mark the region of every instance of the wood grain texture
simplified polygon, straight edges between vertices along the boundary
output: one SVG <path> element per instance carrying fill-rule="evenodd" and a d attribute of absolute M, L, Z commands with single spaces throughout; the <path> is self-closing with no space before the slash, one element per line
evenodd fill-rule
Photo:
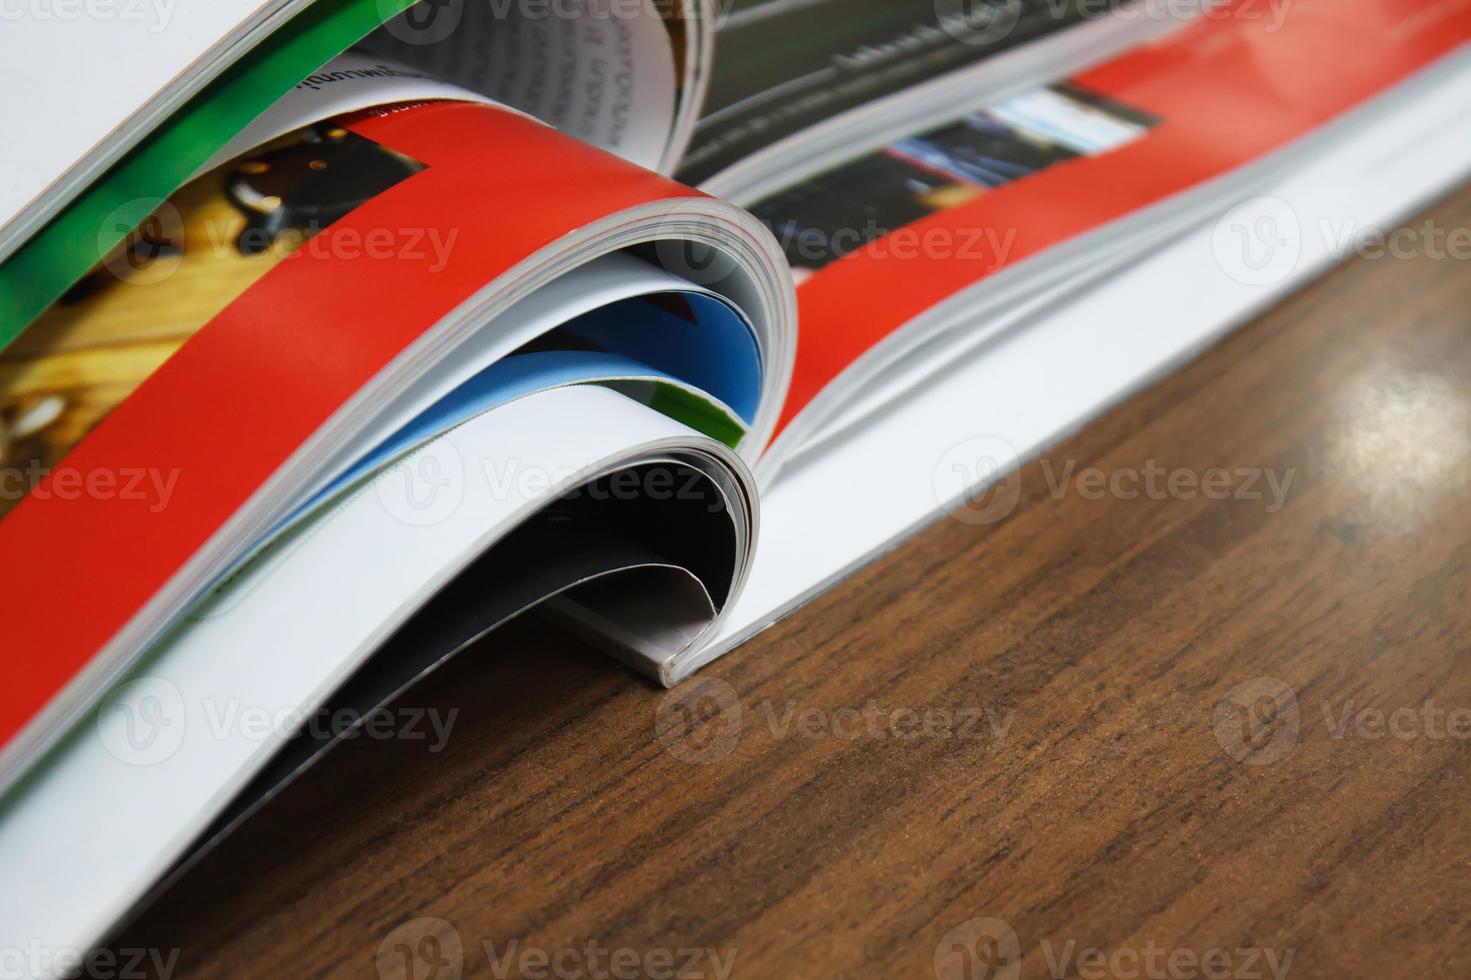
<path fill-rule="evenodd" d="M 1471 301 L 1471 263 L 1427 258 L 1352 262 L 1023 469 L 1019 505 L 989 527 L 947 519 L 669 696 L 534 623 L 517 626 L 429 681 L 409 700 L 461 712 L 447 748 L 434 755 L 422 743 L 354 741 L 245 828 L 125 931 L 118 945 L 180 947 L 182 972 L 266 977 L 396 975 L 390 934 L 424 954 L 421 917 L 435 917 L 443 957 L 459 942 L 466 976 L 493 974 L 483 946 L 573 950 L 560 975 L 597 975 L 586 945 L 635 951 L 641 972 L 662 967 L 661 950 L 710 949 L 734 958 L 733 977 L 1273 976 L 1408 977 L 1471 976 Z M 1081 483 L 1053 491 L 1065 469 L 1147 474 L 1150 462 L 1167 472 L 1228 471 L 1233 494 L 1251 469 L 1291 480 L 1279 509 L 1263 476 L 1241 496 L 1094 494 Z M 1471 188 L 1429 212 L 1441 228 L 1471 228 Z M 685 975 L 715 975 L 708 956 Z"/>

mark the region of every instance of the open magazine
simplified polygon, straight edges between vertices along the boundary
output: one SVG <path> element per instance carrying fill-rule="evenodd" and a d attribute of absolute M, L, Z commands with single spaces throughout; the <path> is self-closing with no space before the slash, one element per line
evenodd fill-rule
<path fill-rule="evenodd" d="M 148 72 L 82 113 L 83 140 L 53 142 L 6 192 L 0 222 L 0 545 L 11 638 L 0 718 L 0 945 L 82 951 L 101 941 L 150 889 L 436 666 L 530 609 L 669 686 L 729 651 L 942 512 L 982 525 L 1005 515 L 1006 478 L 1022 461 L 1332 262 L 1350 236 L 1381 227 L 1471 172 L 1471 135 L 1458 123 L 1471 90 L 1471 4 L 1409 0 L 1106 4 L 1052 0 L 971 4 L 754 0 L 729 6 L 567 0 L 553 17 L 526 16 L 535 4 L 241 3 L 182 14 L 194 27 L 153 38 Z M 39 144 L 44 116 L 76 95 L 60 88 L 8 120 Z M 27 23 L 37 73 L 63 33 Z M 102 58 L 118 41 L 93 25 L 73 50 Z M 221 712 L 244 705 L 277 721 L 263 727 L 232 724 Z"/>

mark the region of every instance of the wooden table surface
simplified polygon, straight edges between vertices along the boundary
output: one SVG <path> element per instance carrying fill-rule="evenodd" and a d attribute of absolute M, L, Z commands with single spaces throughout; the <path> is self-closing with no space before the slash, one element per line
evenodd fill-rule
<path fill-rule="evenodd" d="M 670 695 L 534 623 L 512 628 L 412 692 L 413 702 L 460 710 L 449 744 L 354 741 L 262 813 L 122 934 L 117 945 L 178 947 L 180 975 L 480 976 L 991 977 L 1471 977 L 1471 263 L 1430 257 L 1353 261 L 1022 470 L 1020 504 L 1002 521 L 982 526 L 948 518 Z M 1471 188 L 1428 212 L 1444 228 L 1471 228 Z"/>

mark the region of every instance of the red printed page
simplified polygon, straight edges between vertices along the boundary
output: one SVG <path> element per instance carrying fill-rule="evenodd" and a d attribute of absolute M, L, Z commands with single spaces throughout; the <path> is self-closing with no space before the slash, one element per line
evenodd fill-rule
<path fill-rule="evenodd" d="M 980 279 L 1281 149 L 1471 40 L 1471 0 L 1296 0 L 1288 6 L 1238 0 L 1213 8 L 1190 26 L 1047 91 L 1052 102 L 1067 101 L 1062 111 L 1091 110 L 1095 116 L 1052 138 L 1059 107 L 1009 103 L 1000 120 L 986 113 L 864 158 L 755 205 L 753 209 L 774 229 L 799 273 L 800 334 L 795 375 L 781 425 L 788 423 L 852 362 L 914 318 Z"/>
<path fill-rule="evenodd" d="M 329 418 L 422 334 L 480 288 L 568 234 L 628 208 L 697 193 L 511 112 L 481 105 L 443 102 L 344 122 L 349 131 L 414 162 L 414 171 L 323 228 L 306 244 L 258 276 L 236 299 L 154 365 L 127 395 L 49 467 L 0 523 L 0 587 L 11 611 L 7 656 L 0 664 L 0 743 L 9 743 L 169 581 Z M 145 475 L 127 493 L 131 474 Z"/>

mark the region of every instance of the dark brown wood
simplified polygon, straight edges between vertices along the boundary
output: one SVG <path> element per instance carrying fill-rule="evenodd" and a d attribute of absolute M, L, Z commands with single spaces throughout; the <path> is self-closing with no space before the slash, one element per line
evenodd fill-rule
<path fill-rule="evenodd" d="M 424 916 L 444 920 L 459 938 L 467 976 L 492 973 L 481 941 L 564 953 L 561 975 L 594 975 L 626 961 L 588 962 L 587 941 L 644 955 L 707 947 L 734 959 L 734 977 L 1010 976 L 1006 929 L 1017 936 L 1021 976 L 1272 975 L 1272 961 L 1295 977 L 1471 976 L 1471 264 L 1424 257 L 1352 262 L 1023 469 L 1019 506 L 991 527 L 947 519 L 706 672 L 694 686 L 669 696 L 545 628 L 521 624 L 430 680 L 411 700 L 461 712 L 447 748 L 434 755 L 421 743 L 353 742 L 252 822 L 126 931 L 119 944 L 182 947 L 181 968 L 215 976 L 394 975 L 390 932 Z M 1048 473 L 1144 470 L 1149 464 L 1193 474 L 1258 469 L 1292 481 L 1280 510 L 1266 498 L 1053 493 Z M 1471 228 L 1471 189 L 1429 212 L 1441 228 Z M 418 923 L 393 936 L 427 955 Z M 714 710 L 722 690 L 734 691 L 741 715 Z M 691 702 L 695 728 L 687 724 L 671 697 Z"/>

